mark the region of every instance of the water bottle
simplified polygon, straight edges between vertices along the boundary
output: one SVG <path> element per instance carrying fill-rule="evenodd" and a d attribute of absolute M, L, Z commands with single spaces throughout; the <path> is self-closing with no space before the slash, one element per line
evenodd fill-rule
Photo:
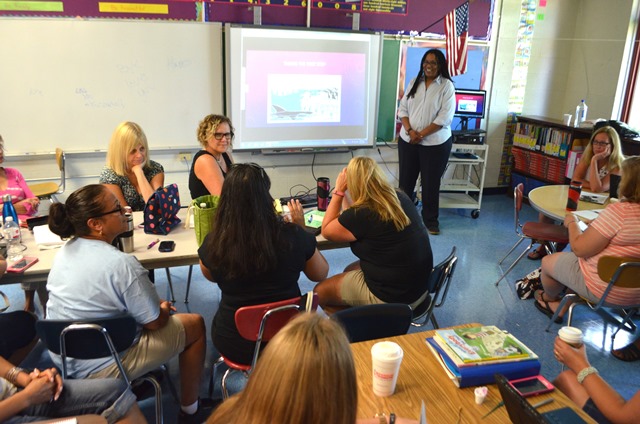
<path fill-rule="evenodd" d="M 20 228 L 17 222 L 15 222 L 12 216 L 6 216 L 3 226 L 3 235 L 8 244 L 7 253 L 7 258 L 10 264 L 23 260 L 21 241 L 21 237 Z"/>
<path fill-rule="evenodd" d="M 11 216 L 14 222 L 18 224 L 18 217 L 14 206 L 12 202 L 12 198 L 10 194 L 6 194 L 2 196 L 3 204 L 3 223 L 6 222 L 6 217 Z"/>
<path fill-rule="evenodd" d="M 576 112 L 574 124 L 575 127 L 579 127 L 582 122 L 586 121 L 587 117 L 588 107 L 586 104 L 584 99 L 582 99 L 580 104 L 578 104 L 576 108 Z"/>
<path fill-rule="evenodd" d="M 134 250 L 134 228 L 132 210 L 130 206 L 125 206 L 125 216 L 127 220 L 127 231 L 119 235 L 120 239 L 121 246 L 121 250 L 126 253 L 132 253 Z"/>

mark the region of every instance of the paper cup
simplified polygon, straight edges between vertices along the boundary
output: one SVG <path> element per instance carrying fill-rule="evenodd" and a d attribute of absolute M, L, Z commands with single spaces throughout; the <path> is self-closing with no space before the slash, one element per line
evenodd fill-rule
<path fill-rule="evenodd" d="M 559 338 L 568 344 L 578 349 L 583 343 L 583 334 L 581 330 L 577 328 L 568 326 L 564 326 L 559 329 L 558 334 Z"/>
<path fill-rule="evenodd" d="M 572 115 L 570 114 L 564 114 L 563 117 L 563 124 L 567 126 L 569 126 L 571 125 Z"/>
<path fill-rule="evenodd" d="M 403 358 L 403 350 L 397 343 L 385 341 L 374 344 L 371 350 L 372 358 L 372 373 L 373 391 L 376 396 L 389 396 L 394 394 L 401 363 Z"/>

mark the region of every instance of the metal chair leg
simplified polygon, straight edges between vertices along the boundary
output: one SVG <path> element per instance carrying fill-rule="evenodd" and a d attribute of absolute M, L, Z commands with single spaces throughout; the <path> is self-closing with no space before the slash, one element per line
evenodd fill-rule
<path fill-rule="evenodd" d="M 169 287 L 170 288 L 171 300 L 172 303 L 175 303 L 175 299 L 173 287 L 172 283 L 171 276 L 169 268 L 165 268 L 167 278 Z"/>
<path fill-rule="evenodd" d="M 525 238 L 520 238 L 504 256 L 498 263 L 498 265 L 502 264 L 503 261 L 518 247 Z"/>
<path fill-rule="evenodd" d="M 185 304 L 189 302 L 188 298 L 189 298 L 190 287 L 193 269 L 193 265 L 190 265 L 189 268 L 188 272 L 187 285 L 184 303 L 186 303 Z"/>
<path fill-rule="evenodd" d="M 518 257 L 503 274 L 500 278 L 496 281 L 495 286 L 498 286 L 499 282 L 505 278 L 506 276 L 524 256 L 531 248 L 533 244 L 534 243 L 530 243 L 529 245 Z"/>
<path fill-rule="evenodd" d="M 223 358 L 219 357 L 212 365 L 211 370 L 209 384 L 209 388 L 208 392 L 209 398 L 213 398 L 214 383 L 215 377 L 215 372 L 217 368 L 220 364 L 224 362 Z"/>

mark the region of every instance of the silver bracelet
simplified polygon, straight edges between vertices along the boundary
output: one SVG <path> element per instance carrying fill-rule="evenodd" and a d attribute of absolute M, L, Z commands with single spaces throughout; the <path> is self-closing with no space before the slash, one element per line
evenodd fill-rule
<path fill-rule="evenodd" d="M 592 374 L 599 374 L 598 370 L 594 367 L 589 366 L 583 369 L 578 373 L 577 378 L 578 383 L 581 384 L 583 383 L 584 379 L 588 376 Z"/>
<path fill-rule="evenodd" d="M 19 367 L 14 366 L 14 367 L 10 369 L 7 373 L 5 377 L 6 380 L 15 385 L 16 386 L 18 374 L 22 372 L 26 372 L 25 370 Z"/>

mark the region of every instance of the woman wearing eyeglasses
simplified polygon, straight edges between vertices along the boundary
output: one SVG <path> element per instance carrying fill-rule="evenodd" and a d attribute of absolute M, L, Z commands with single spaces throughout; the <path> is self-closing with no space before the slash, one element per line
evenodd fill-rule
<path fill-rule="evenodd" d="M 116 197 L 122 206 L 130 206 L 133 211 L 143 211 L 147 201 L 156 190 L 164 185 L 164 170 L 161 164 L 149 159 L 147 138 L 143 130 L 138 124 L 131 122 L 124 122 L 118 125 L 111 138 L 107 154 L 106 164 L 101 173 L 99 182 L 107 187 Z"/>
<path fill-rule="evenodd" d="M 621 149 L 621 144 L 619 136 L 616 130 L 609 126 L 605 126 L 594 131 L 592 135 L 589 143 L 586 147 L 579 163 L 575 168 L 572 180 L 582 182 L 582 190 L 598 193 L 609 191 L 610 185 L 610 177 L 612 174 L 617 175 L 621 175 L 621 167 L 624 156 Z M 530 259 L 536 260 L 546 255 L 546 249 L 541 245 L 526 256 Z M 553 223 L 553 221 L 540 213 L 539 222 Z M 556 250 L 563 250 L 565 246 L 560 244 Z"/>
<path fill-rule="evenodd" d="M 234 135 L 230 119 L 221 115 L 212 114 L 205 117 L 200 123 L 197 132 L 198 140 L 203 148 L 194 157 L 189 177 L 189 188 L 192 199 L 205 195 L 220 195 L 225 177 L 233 162 L 231 155 L 228 150 L 232 143 Z"/>
<path fill-rule="evenodd" d="M 620 175 L 620 169 L 624 156 L 621 149 L 621 144 L 619 136 L 616 130 L 610 126 L 606 126 L 595 130 L 586 148 L 579 163 L 576 167 L 572 179 L 583 183 L 583 190 L 599 193 L 608 191 L 610 183 L 610 174 Z"/>
<path fill-rule="evenodd" d="M 159 367 L 175 356 L 179 356 L 181 407 L 180 415 L 193 415 L 198 410 L 198 396 L 206 350 L 206 337 L 204 321 L 200 315 L 184 313 L 174 314 L 175 309 L 169 301 L 161 300 L 149 278 L 147 271 L 134 256 L 120 251 L 110 243 L 127 228 L 122 204 L 113 193 L 102 185 L 92 184 L 81 188 L 72 193 L 64 203 L 53 203 L 49 210 L 49 226 L 52 232 L 64 238 L 71 238 L 57 254 L 48 277 L 47 286 L 50 296 L 47 304 L 48 318 L 69 320 L 113 317 L 125 313 L 131 314 L 137 322 L 136 343 L 121 355 L 122 362 L 132 380 Z M 97 360 L 74 359 L 68 362 L 69 376 L 73 378 L 109 378 L 119 376 L 119 371 L 114 361 L 102 358 Z M 60 356 L 51 354 L 53 361 L 60 367 Z"/>

